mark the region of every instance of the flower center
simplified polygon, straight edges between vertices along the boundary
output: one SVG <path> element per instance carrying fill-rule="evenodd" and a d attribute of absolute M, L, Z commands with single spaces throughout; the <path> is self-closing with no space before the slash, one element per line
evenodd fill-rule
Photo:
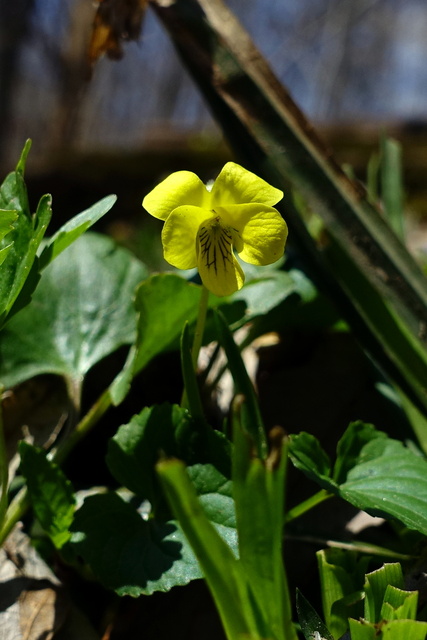
<path fill-rule="evenodd" d="M 231 228 L 223 226 L 220 216 L 215 216 L 202 224 L 198 230 L 197 239 L 197 249 L 198 255 L 203 262 L 205 267 L 209 269 L 213 268 L 217 274 L 219 270 L 226 271 L 228 267 L 233 268 L 233 259 L 232 242 L 233 240 Z"/>

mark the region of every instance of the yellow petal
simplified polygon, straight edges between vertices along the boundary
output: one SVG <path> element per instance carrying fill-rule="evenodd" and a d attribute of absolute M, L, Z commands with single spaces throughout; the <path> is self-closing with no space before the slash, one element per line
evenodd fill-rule
<path fill-rule="evenodd" d="M 162 220 L 166 220 L 170 213 L 179 206 L 188 205 L 202 207 L 208 204 L 210 200 L 210 195 L 202 181 L 194 173 L 187 171 L 178 171 L 170 175 L 146 195 L 142 203 L 143 207 L 153 216 Z"/>
<path fill-rule="evenodd" d="M 217 296 L 224 296 L 229 295 L 241 288 L 244 283 L 244 274 L 233 253 L 232 244 L 232 231 L 223 226 L 218 218 L 211 218 L 200 226 L 197 236 L 198 250 L 198 257 L 197 262 L 200 275 L 203 283 L 206 288 Z"/>
<path fill-rule="evenodd" d="M 212 212 L 195 206 L 182 206 L 175 209 L 168 217 L 163 227 L 162 234 L 162 241 L 164 253 L 164 257 L 167 262 L 179 269 L 189 269 L 197 266 L 196 242 L 197 233 L 201 224 L 206 220 L 212 217 Z"/>
<path fill-rule="evenodd" d="M 271 206 L 280 201 L 283 197 L 283 192 L 275 188 L 259 177 L 235 163 L 229 162 L 223 168 L 215 181 L 211 193 L 212 203 L 210 208 L 216 209 L 217 206 L 227 206 L 230 204 L 240 204 L 256 202 Z"/>
<path fill-rule="evenodd" d="M 223 208 L 216 208 L 217 212 L 226 225 L 232 228 L 235 248 L 242 260 L 255 265 L 268 265 L 278 260 L 283 254 L 288 232 L 286 223 L 276 209 L 260 204 L 247 204 L 242 206 L 234 205 Z"/>

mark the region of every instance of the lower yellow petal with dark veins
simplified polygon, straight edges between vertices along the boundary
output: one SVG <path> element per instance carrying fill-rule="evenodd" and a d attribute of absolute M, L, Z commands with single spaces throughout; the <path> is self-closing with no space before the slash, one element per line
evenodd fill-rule
<path fill-rule="evenodd" d="M 197 235 L 197 257 L 198 269 L 203 283 L 206 288 L 217 296 L 227 296 L 240 289 L 244 283 L 244 273 L 233 253 L 232 238 L 232 233 L 230 229 L 222 225 L 219 217 L 214 217 L 200 226 Z"/>

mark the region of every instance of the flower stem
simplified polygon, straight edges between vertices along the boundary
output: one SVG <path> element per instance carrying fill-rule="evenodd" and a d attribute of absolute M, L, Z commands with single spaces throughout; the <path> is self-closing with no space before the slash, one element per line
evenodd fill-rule
<path fill-rule="evenodd" d="M 322 489 L 288 511 L 285 517 L 285 522 L 287 523 L 301 516 L 305 513 L 325 500 L 333 496 L 334 495 L 323 489 Z"/>
<path fill-rule="evenodd" d="M 192 348 L 192 359 L 195 372 L 197 367 L 198 357 L 202 343 L 207 312 L 208 307 L 209 291 L 203 284 L 200 298 L 198 314 Z"/>
<path fill-rule="evenodd" d="M 71 451 L 80 441 L 97 423 L 111 405 L 112 401 L 109 387 L 101 395 L 88 412 L 80 421 L 77 425 L 75 429 L 65 441 L 61 444 L 60 444 L 53 456 L 54 463 L 61 464 Z"/>
<path fill-rule="evenodd" d="M 207 288 L 203 285 L 202 286 L 201 295 L 199 303 L 198 313 L 191 351 L 191 359 L 194 372 L 197 372 L 197 366 L 198 358 L 203 339 L 204 330 L 208 306 L 209 292 Z M 181 400 L 181 406 L 184 408 L 188 408 L 188 402 L 187 391 L 184 385 L 184 388 Z"/>
<path fill-rule="evenodd" d="M 7 508 L 8 500 L 8 460 L 4 433 L 3 414 L 0 399 L 0 493 L 0 531 L 4 520 Z M 0 388 L 0 395 L 2 391 Z"/>
<path fill-rule="evenodd" d="M 26 487 L 22 487 L 22 488 L 11 502 L 8 508 L 0 529 L 0 548 L 16 524 L 25 514 L 30 504 L 29 502 L 28 491 Z"/>

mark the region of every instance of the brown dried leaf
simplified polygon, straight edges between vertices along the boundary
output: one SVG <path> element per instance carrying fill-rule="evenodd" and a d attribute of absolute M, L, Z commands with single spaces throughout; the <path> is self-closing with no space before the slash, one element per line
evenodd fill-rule
<path fill-rule="evenodd" d="M 14 532 L 9 537 L 0 553 L 0 636 L 2 640 L 39 640 L 43 638 L 47 640 L 52 639 L 56 631 L 62 627 L 67 617 L 69 609 L 69 603 L 59 581 L 37 554 L 26 536 L 21 532 L 19 528 L 15 528 Z"/>
<path fill-rule="evenodd" d="M 101 56 L 105 54 L 111 59 L 120 59 L 123 55 L 123 49 L 122 44 L 126 41 L 137 40 L 141 32 L 143 19 L 148 2 L 148 0 L 100 0 L 98 9 L 95 16 L 91 40 L 88 55 L 91 67 Z"/>

